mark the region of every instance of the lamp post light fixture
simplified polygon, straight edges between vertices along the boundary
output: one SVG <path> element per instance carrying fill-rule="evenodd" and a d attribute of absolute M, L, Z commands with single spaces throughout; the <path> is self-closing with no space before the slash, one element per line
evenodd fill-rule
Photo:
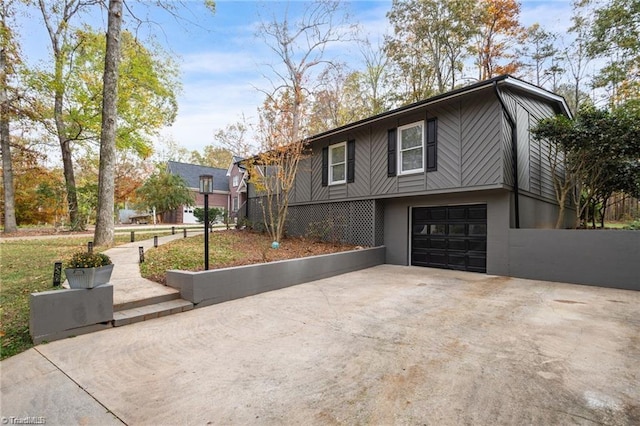
<path fill-rule="evenodd" d="M 199 192 L 204 195 L 204 269 L 207 270 L 209 269 L 209 225 L 208 202 L 208 195 L 213 192 L 213 175 L 199 175 Z"/>

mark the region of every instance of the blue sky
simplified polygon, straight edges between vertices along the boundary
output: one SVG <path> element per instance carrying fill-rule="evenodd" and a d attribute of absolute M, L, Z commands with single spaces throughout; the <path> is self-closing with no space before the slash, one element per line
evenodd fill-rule
<path fill-rule="evenodd" d="M 180 22 L 165 13 L 132 3 L 140 17 L 148 14 L 155 24 L 145 27 L 144 31 L 152 31 L 167 51 L 176 57 L 181 69 L 183 89 L 179 97 L 179 111 L 176 121 L 172 127 L 163 130 L 163 135 L 174 140 L 177 144 L 191 150 L 199 150 L 212 143 L 215 131 L 239 120 L 243 113 L 250 121 L 256 117 L 256 110 L 264 98 L 256 88 L 269 89 L 271 84 L 264 77 L 270 70 L 264 65 L 275 61 L 262 41 L 254 36 L 261 17 L 282 16 L 286 2 L 217 1 L 215 15 L 210 14 L 198 1 L 187 2 L 190 13 L 189 22 Z M 522 3 L 521 22 L 527 26 L 537 22 L 550 31 L 565 32 L 570 23 L 571 7 L 569 0 L 564 1 L 526 1 Z M 379 40 L 389 31 L 386 15 L 391 6 L 391 0 L 369 1 L 345 2 L 353 23 L 358 23 L 363 35 L 367 35 L 372 42 Z M 28 62 L 32 63 L 47 57 L 49 43 L 39 15 L 34 12 L 21 25 L 23 55 Z M 354 69 L 359 68 L 357 48 L 352 44 L 344 44 L 331 51 Z M 104 17 L 83 17 L 96 27 L 104 26 Z M 291 17 L 303 8 L 304 2 L 293 2 L 290 6 Z"/>

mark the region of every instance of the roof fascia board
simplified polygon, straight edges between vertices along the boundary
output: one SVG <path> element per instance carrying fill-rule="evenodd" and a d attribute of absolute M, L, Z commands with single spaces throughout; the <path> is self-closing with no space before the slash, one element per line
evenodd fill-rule
<path fill-rule="evenodd" d="M 565 99 L 561 96 L 554 93 L 520 80 L 513 77 L 510 77 L 503 82 L 501 83 L 510 86 L 512 86 L 521 89 L 534 94 L 545 99 L 555 102 L 561 105 L 563 111 L 569 118 L 573 118 L 570 110 L 567 104 Z"/>

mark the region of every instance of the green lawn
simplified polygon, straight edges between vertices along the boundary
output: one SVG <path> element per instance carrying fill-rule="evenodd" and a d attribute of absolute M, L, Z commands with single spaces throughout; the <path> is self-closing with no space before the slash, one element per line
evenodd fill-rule
<path fill-rule="evenodd" d="M 32 344 L 29 334 L 29 295 L 33 292 L 52 290 L 53 271 L 54 263 L 69 257 L 71 253 L 86 249 L 88 241 L 93 239 L 92 234 L 87 236 L 16 240 L 8 239 L 0 243 L 0 349 L 0 360 L 28 349 Z M 126 243 L 130 241 L 130 234 L 116 234 L 116 244 Z M 170 230 L 163 230 L 154 235 L 162 236 L 171 234 Z M 143 237 L 136 236 L 136 240 L 150 238 L 149 234 Z"/>

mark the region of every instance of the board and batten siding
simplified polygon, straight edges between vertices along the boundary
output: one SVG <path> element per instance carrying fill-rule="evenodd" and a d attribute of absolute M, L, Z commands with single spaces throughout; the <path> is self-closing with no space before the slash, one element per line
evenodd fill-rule
<path fill-rule="evenodd" d="M 355 169 L 354 182 L 345 185 L 348 192 L 348 198 L 354 198 L 365 197 L 371 194 L 370 180 L 371 142 L 370 143 L 371 131 L 370 127 L 350 134 L 349 140 L 355 140 Z"/>
<path fill-rule="evenodd" d="M 462 187 L 462 175 L 461 164 L 462 152 L 461 121 L 460 117 L 461 111 L 461 107 L 459 102 L 453 102 L 434 109 L 429 112 L 429 117 L 437 117 L 437 123 L 438 144 L 437 149 L 437 170 L 426 174 L 427 184 L 427 190 L 437 190 Z"/>
<path fill-rule="evenodd" d="M 504 178 L 503 151 L 505 146 L 502 111 L 497 99 L 491 90 L 487 89 L 465 97 L 443 102 L 433 106 L 426 106 L 417 112 L 367 125 L 350 131 L 312 142 L 312 154 L 307 169 L 311 171 L 310 176 L 301 171 L 300 182 L 296 181 L 294 204 L 397 195 L 419 194 L 477 187 L 485 189 L 492 186 L 501 187 Z M 438 119 L 437 126 L 437 171 L 425 172 L 387 177 L 387 133 L 389 129 L 418 121 L 425 121 L 434 117 Z M 355 139 L 355 179 L 353 183 L 323 186 L 321 181 L 322 165 L 322 148 L 351 139 Z"/>
<path fill-rule="evenodd" d="M 534 140 L 530 130 L 542 119 L 555 116 L 556 112 L 551 104 L 533 97 L 523 95 L 519 91 L 506 89 L 502 92 L 506 104 L 517 123 L 518 149 L 518 171 L 519 189 L 546 199 L 555 200 L 551 171 L 548 158 L 549 150 L 548 143 L 544 142 L 540 143 Z M 505 163 L 505 183 L 513 185 L 512 179 L 510 139 L 510 129 L 508 129 L 505 138 L 509 145 L 509 150 L 504 152 L 508 159 Z"/>
<path fill-rule="evenodd" d="M 462 187 L 469 188 L 477 186 L 495 185 L 502 184 L 504 179 L 503 172 L 504 168 L 502 163 L 504 154 L 502 120 L 502 113 L 500 105 L 497 99 L 489 90 L 478 92 L 477 96 L 465 97 L 465 101 L 461 105 L 460 119 L 461 123 L 462 158 L 461 166 L 462 178 Z"/>

